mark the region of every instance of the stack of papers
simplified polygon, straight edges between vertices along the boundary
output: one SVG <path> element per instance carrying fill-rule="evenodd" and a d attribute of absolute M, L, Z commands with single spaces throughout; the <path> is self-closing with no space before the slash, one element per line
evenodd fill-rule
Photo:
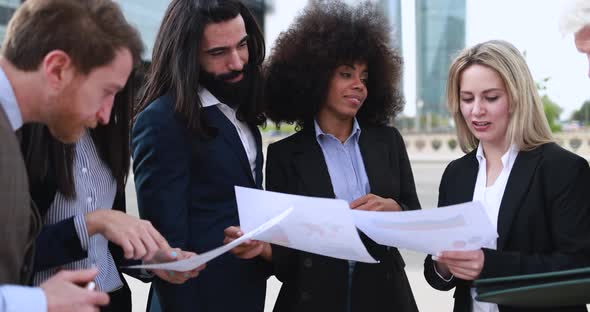
<path fill-rule="evenodd" d="M 246 240 L 253 239 L 321 255 L 342 259 L 370 263 L 376 263 L 361 241 L 357 228 L 379 244 L 433 254 L 447 250 L 471 250 L 478 249 L 497 238 L 497 233 L 480 203 L 467 203 L 438 209 L 398 212 L 379 212 L 350 210 L 348 202 L 341 200 L 300 196 L 240 187 L 235 187 L 241 229 L 245 234 L 240 238 L 226 245 L 189 259 L 167 263 L 136 266 L 131 268 L 161 269 L 181 271 L 187 271 L 195 268 L 234 248 Z"/>

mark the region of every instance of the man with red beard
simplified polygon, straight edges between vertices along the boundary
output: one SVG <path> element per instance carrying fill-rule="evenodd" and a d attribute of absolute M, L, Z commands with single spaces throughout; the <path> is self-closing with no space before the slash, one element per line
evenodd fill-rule
<path fill-rule="evenodd" d="M 235 185 L 261 189 L 263 160 L 261 138 L 257 126 L 266 122 L 262 113 L 261 66 L 265 52 L 263 36 L 252 14 L 241 2 L 234 0 L 172 0 L 166 12 L 154 47 L 151 68 L 147 75 L 147 84 L 139 102 L 132 132 L 132 158 L 140 215 L 151 222 L 171 244 L 185 250 L 200 253 L 221 246 L 224 239 L 224 229 L 239 223 L 234 190 Z M 230 254 L 226 254 L 211 262 L 198 278 L 190 280 L 182 285 L 173 285 L 157 278 L 154 284 L 163 311 L 264 311 L 266 280 L 270 273 L 270 265 L 259 259 L 241 260 Z"/>
<path fill-rule="evenodd" d="M 114 96 L 125 84 L 134 66 L 139 63 L 142 46 L 137 33 L 126 21 L 117 5 L 109 0 L 28 0 L 18 9 L 9 23 L 0 58 L 0 204 L 0 311 L 97 311 L 99 306 L 107 304 L 109 299 L 106 293 L 88 290 L 83 287 L 97 276 L 97 269 L 78 271 L 62 271 L 36 288 L 19 286 L 30 283 L 35 238 L 39 231 L 40 221 L 39 215 L 30 198 L 27 175 L 15 132 L 25 123 L 41 123 L 46 125 L 53 136 L 65 143 L 73 143 L 89 128 L 108 123 Z"/>

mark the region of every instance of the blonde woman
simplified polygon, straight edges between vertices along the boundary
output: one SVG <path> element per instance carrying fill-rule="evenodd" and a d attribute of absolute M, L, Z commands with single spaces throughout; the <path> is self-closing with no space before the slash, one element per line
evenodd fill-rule
<path fill-rule="evenodd" d="M 439 207 L 470 201 L 481 201 L 500 237 L 481 249 L 472 251 L 446 251 L 425 260 L 425 277 L 431 286 L 440 290 L 455 289 L 455 311 L 545 311 L 550 310 L 510 307 L 475 301 L 475 290 L 469 286 L 475 279 L 561 270 L 588 265 L 590 250 L 590 191 L 590 169 L 586 160 L 563 149 L 554 143 L 535 84 L 523 57 L 513 45 L 504 41 L 488 41 L 462 51 L 450 67 L 447 90 L 449 108 L 457 126 L 459 142 L 466 155 L 450 163 L 444 172 L 439 190 Z M 585 305 L 550 309 L 551 311 L 586 311 Z"/>

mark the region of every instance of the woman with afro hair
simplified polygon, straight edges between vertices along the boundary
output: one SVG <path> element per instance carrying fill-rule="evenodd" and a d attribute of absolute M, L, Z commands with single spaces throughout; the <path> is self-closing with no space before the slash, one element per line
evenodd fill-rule
<path fill-rule="evenodd" d="M 339 1 L 313 1 L 286 31 L 279 36 L 266 67 L 266 101 L 268 117 L 277 123 L 296 123 L 298 133 L 269 146 L 266 168 L 266 190 L 300 195 L 337 198 L 349 201 L 351 210 L 396 211 L 420 209 L 412 172 L 402 137 L 396 128 L 387 126 L 402 109 L 403 103 L 399 88 L 402 65 L 401 55 L 390 44 L 390 30 L 386 19 L 373 4 L 366 3 L 351 7 Z M 273 263 L 275 276 L 283 283 L 273 311 L 417 311 L 416 304 L 404 270 L 404 262 L 397 249 L 377 244 L 361 233 L 363 242 L 378 264 L 359 263 L 327 257 L 260 242 L 250 242 L 231 251 L 241 258 L 261 257 Z M 226 242 L 234 238 L 229 228 L 226 232 Z"/>

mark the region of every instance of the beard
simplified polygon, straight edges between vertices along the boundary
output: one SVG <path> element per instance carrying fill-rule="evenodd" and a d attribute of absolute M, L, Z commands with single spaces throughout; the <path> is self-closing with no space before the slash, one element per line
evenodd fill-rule
<path fill-rule="evenodd" d="M 200 84 L 206 88 L 219 100 L 223 103 L 235 109 L 236 109 L 243 103 L 249 99 L 250 83 L 250 70 L 247 63 L 241 71 L 234 71 L 216 75 L 201 69 L 200 74 Z M 238 75 L 243 74 L 243 78 L 240 81 L 233 83 L 226 82 L 239 76 Z"/>
<path fill-rule="evenodd" d="M 53 110 L 46 121 L 46 124 L 52 136 L 63 143 L 74 143 L 85 133 L 86 128 L 81 120 L 81 114 L 76 111 L 76 107 L 77 91 L 78 85 L 73 83 L 52 99 Z"/>

